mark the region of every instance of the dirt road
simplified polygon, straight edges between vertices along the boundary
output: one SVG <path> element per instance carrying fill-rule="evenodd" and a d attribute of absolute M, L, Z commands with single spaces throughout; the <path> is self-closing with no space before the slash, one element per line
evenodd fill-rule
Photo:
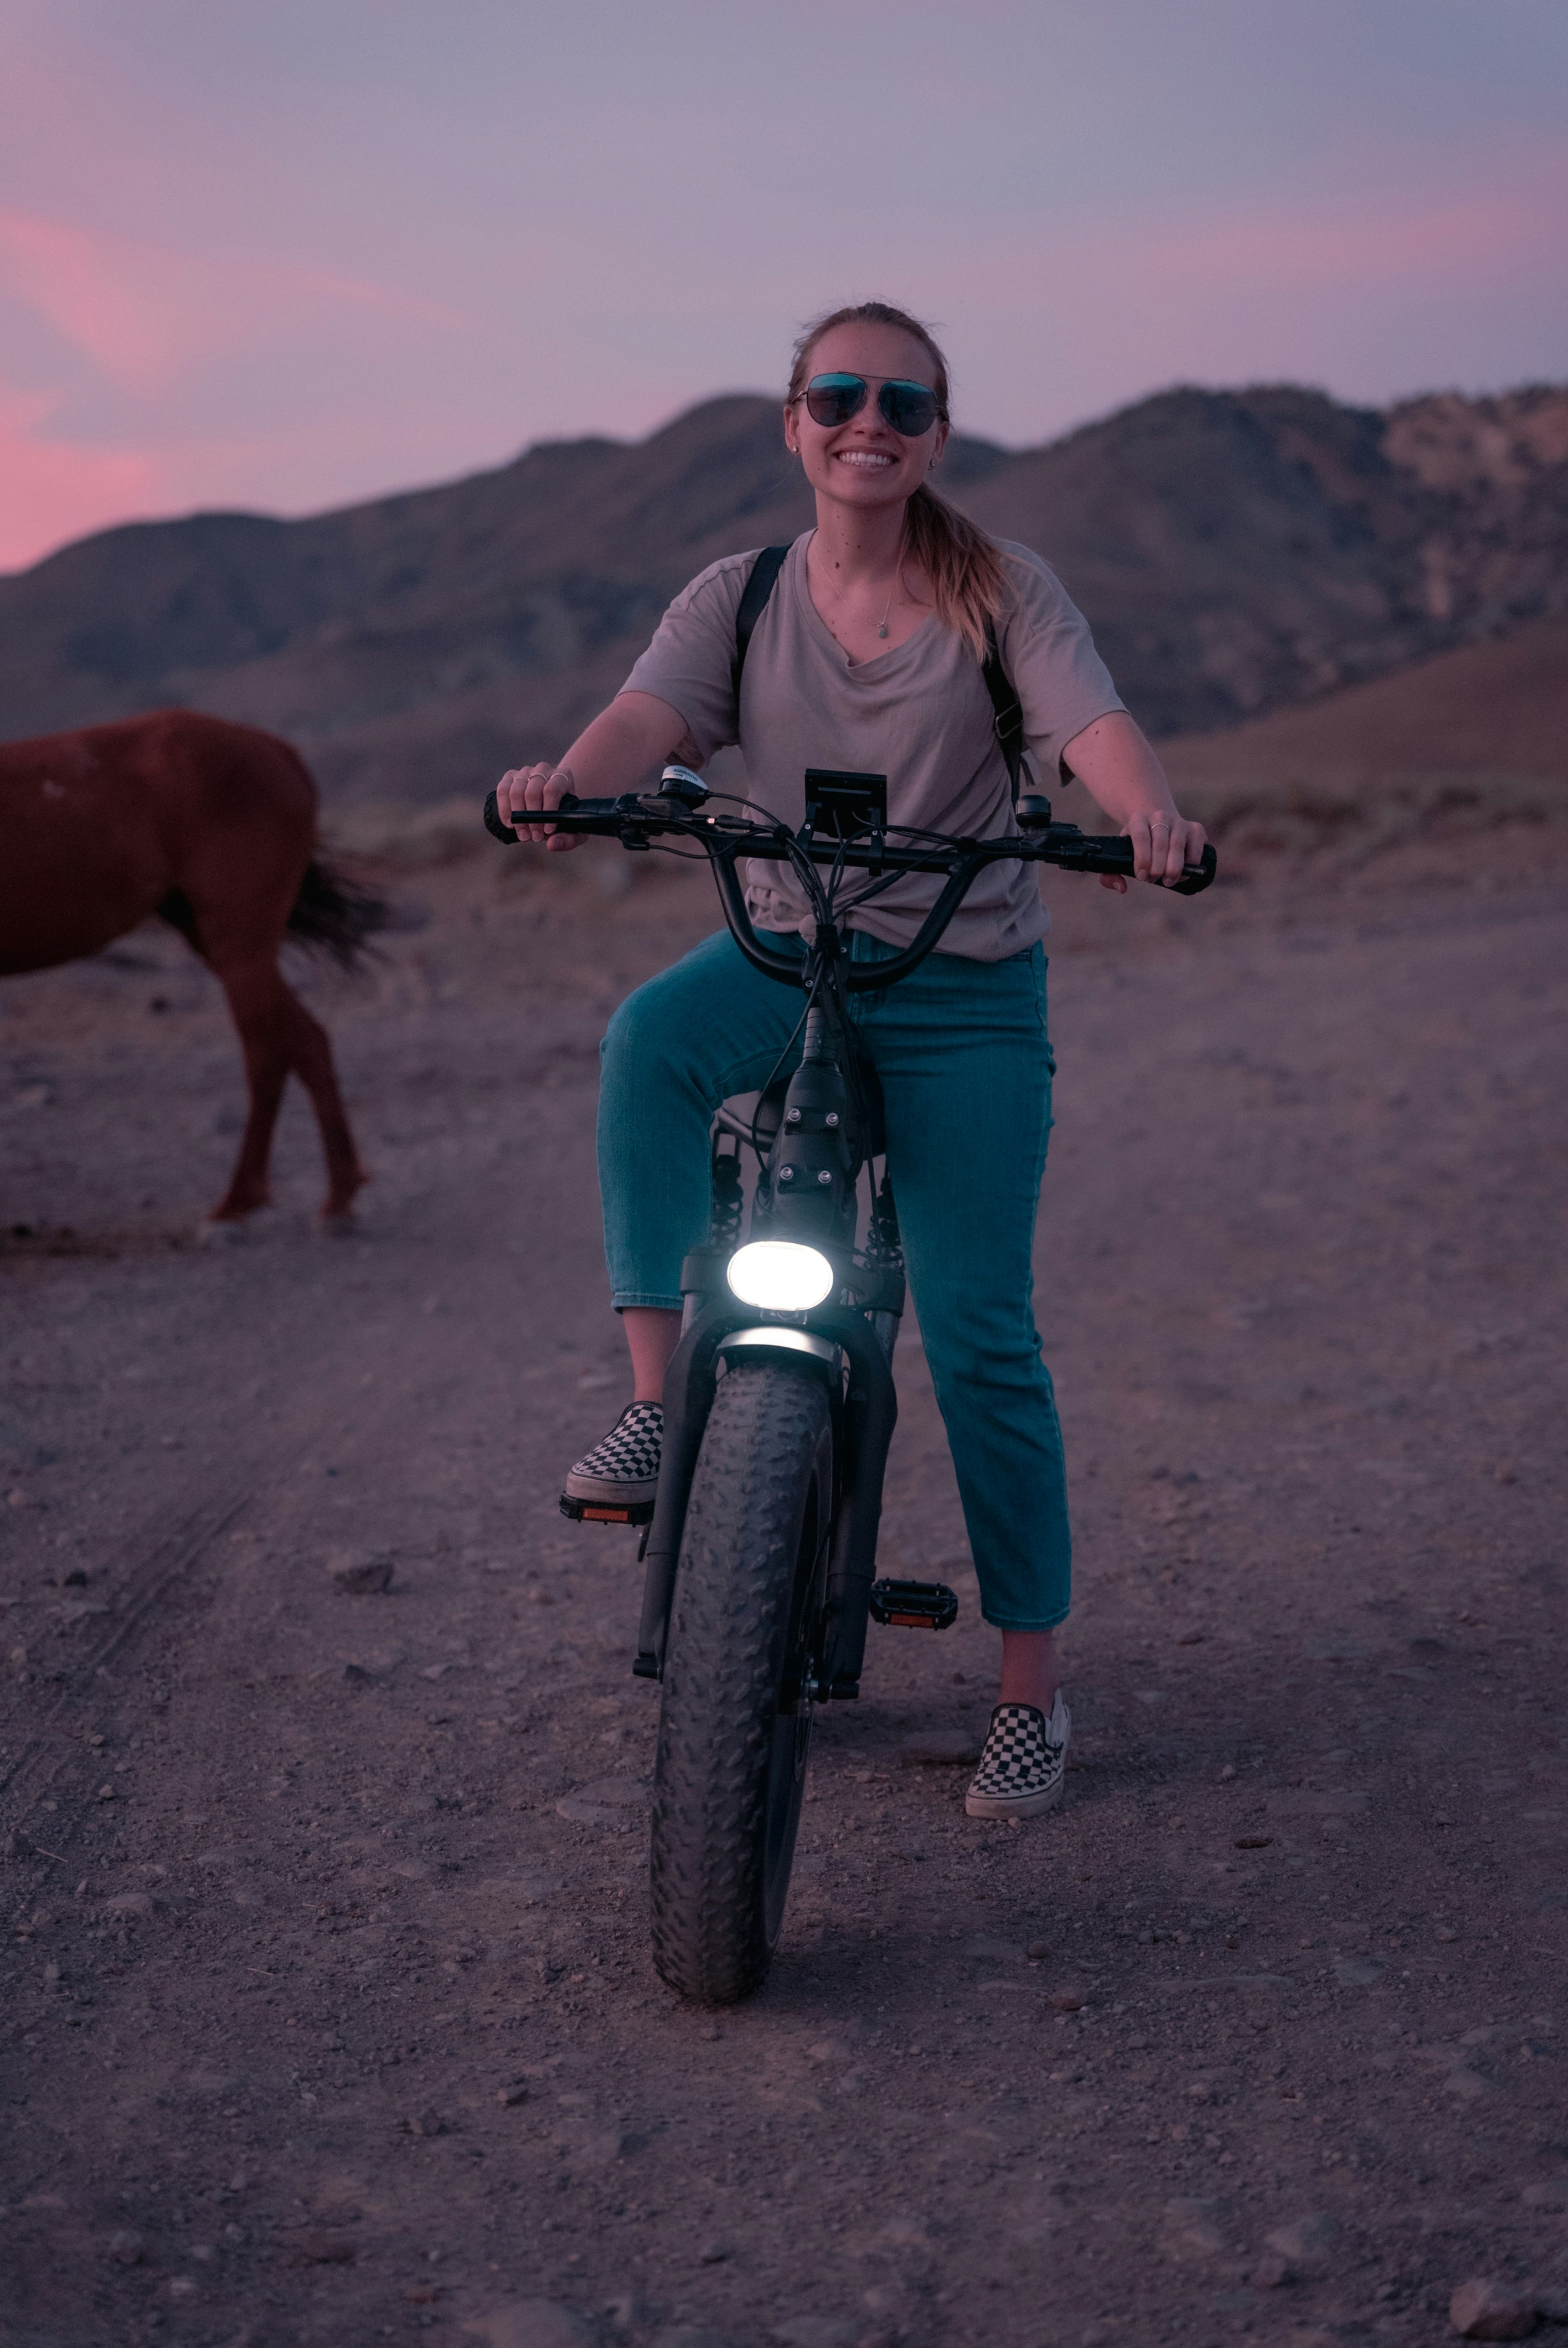
<path fill-rule="evenodd" d="M 232 1154 L 241 1086 L 220 1004 L 180 946 L 143 933 L 118 958 L 8 984 L 0 996 L 0 1245 L 5 1990 L 0 2338 L 10 2348 L 381 2342 L 1046 2348 L 1059 2343 L 1437 2342 L 1456 2285 L 1489 2274 L 1568 2317 L 1568 1716 L 1563 1695 L 1561 1178 L 1565 922 L 1544 894 L 1460 891 L 1429 861 L 1372 886 L 1179 906 L 1071 893 L 1051 969 L 1061 1088 L 1039 1254 L 1042 1321 L 1067 1426 L 1081 1561 L 1067 1658 L 1076 1734 L 1065 1809 L 1024 1829 L 967 1822 L 960 1755 L 984 1732 L 993 1664 L 917 1335 L 905 1342 L 884 1558 L 957 1583 L 964 1612 L 946 1638 L 874 1631 L 864 1701 L 822 1718 L 784 1949 L 764 1994 L 718 2017 L 676 2005 L 646 1956 L 644 1822 L 657 1693 L 628 1676 L 639 1592 L 629 1539 L 562 1522 L 558 1477 L 626 1391 L 599 1251 L 590 1148 L 596 1043 L 607 1008 L 677 942 L 713 927 L 705 879 L 673 874 L 610 899 L 589 880 L 475 860 L 405 880 L 430 914 L 360 990 L 322 983 L 374 1187 L 357 1240 L 311 1235 L 321 1174 L 303 1108 L 285 1119 L 274 1227 L 233 1248 L 189 1243 Z"/>

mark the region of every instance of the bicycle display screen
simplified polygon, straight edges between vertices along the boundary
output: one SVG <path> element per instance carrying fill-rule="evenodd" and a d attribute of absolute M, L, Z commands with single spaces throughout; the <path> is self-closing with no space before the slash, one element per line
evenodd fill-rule
<path fill-rule="evenodd" d="M 886 821 L 886 776 L 809 768 L 804 775 L 805 819 L 814 839 L 849 841 L 871 833 L 884 833 Z"/>

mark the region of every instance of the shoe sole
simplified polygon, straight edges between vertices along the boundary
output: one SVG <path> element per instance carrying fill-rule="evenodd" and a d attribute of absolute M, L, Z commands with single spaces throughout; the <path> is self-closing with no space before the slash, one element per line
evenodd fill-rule
<path fill-rule="evenodd" d="M 968 1793 L 966 1797 L 966 1814 L 972 1818 L 993 1820 L 1031 1817 L 1042 1814 L 1060 1804 L 1063 1791 L 1063 1781 L 1060 1778 L 1053 1787 L 1040 1794 L 1012 1797 L 1001 1797 Z"/>
<path fill-rule="evenodd" d="M 602 1479 L 578 1476 L 574 1474 L 565 1479 L 563 1497 L 592 1505 L 619 1508 L 644 1506 L 654 1501 L 657 1490 L 657 1478 L 634 1481 Z"/>

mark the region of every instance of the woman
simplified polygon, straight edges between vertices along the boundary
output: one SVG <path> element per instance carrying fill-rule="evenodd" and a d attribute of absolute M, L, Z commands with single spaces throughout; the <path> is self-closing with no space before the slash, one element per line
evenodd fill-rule
<path fill-rule="evenodd" d="M 795 541 L 753 635 L 735 705 L 735 614 L 756 551 L 715 562 L 677 597 L 624 687 L 560 761 L 508 773 L 497 789 L 500 813 L 558 852 L 577 844 L 537 819 L 568 790 L 596 797 L 630 789 L 666 758 L 699 766 L 721 745 L 739 741 L 755 801 L 798 826 L 808 766 L 886 774 L 893 822 L 993 837 L 1012 828 L 1009 783 L 982 673 L 989 619 L 1024 713 L 1028 751 L 1039 773 L 1071 767 L 1133 843 L 1138 879 L 1171 884 L 1203 850 L 1203 830 L 1178 815 L 1158 760 L 1120 701 L 1083 621 L 1045 564 L 1026 547 L 991 541 L 934 495 L 927 482 L 949 436 L 947 364 L 928 331 L 901 310 L 873 302 L 821 317 L 800 338 L 784 412 L 784 438 L 816 495 L 816 528 Z M 1059 1799 L 1070 1729 L 1051 1638 L 1069 1609 L 1071 1552 L 1061 1431 L 1031 1309 L 1031 1245 L 1050 1117 L 1051 1056 L 1045 1024 L 1045 914 L 1032 869 L 1006 861 L 987 868 L 933 956 L 897 988 L 852 996 L 864 1049 L 878 1070 L 910 1284 L 957 1472 L 985 1619 L 1001 1631 L 1000 1697 L 966 1808 L 985 1818 L 1031 1816 Z M 612 1295 L 630 1351 L 636 1396 L 610 1433 L 572 1469 L 566 1490 L 583 1499 L 649 1498 L 659 1469 L 663 1375 L 681 1332 L 681 1261 L 706 1235 L 709 1121 L 721 1098 L 760 1086 L 774 1069 L 798 1014 L 795 1000 L 749 965 L 724 931 L 628 998 L 605 1037 L 598 1146 Z M 941 882 L 936 876 L 908 876 L 849 918 L 857 957 L 884 957 L 910 941 Z M 809 911 L 785 866 L 756 863 L 747 900 L 758 927 L 795 942 Z"/>

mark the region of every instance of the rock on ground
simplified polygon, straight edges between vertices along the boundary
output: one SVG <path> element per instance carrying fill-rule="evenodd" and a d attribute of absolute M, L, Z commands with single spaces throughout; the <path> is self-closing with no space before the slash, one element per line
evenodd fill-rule
<path fill-rule="evenodd" d="M 1513 2341 L 1528 2337 L 1536 2328 L 1537 2311 L 1533 2297 L 1522 2295 L 1509 2283 L 1491 2279 L 1474 2279 L 1460 2286 L 1451 2298 L 1448 2313 L 1452 2329 L 1464 2338 L 1494 2342 Z"/>

